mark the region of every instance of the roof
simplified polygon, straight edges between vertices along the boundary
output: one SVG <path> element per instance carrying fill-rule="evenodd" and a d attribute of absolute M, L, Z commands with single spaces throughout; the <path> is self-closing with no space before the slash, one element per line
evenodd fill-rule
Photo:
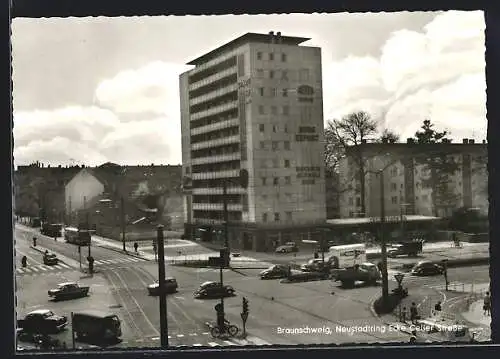
<path fill-rule="evenodd" d="M 270 34 L 253 33 L 247 33 L 213 50 L 187 63 L 187 65 L 200 65 L 218 56 L 222 53 L 227 52 L 244 44 L 252 42 L 255 43 L 269 43 Z M 281 36 L 281 43 L 288 45 L 298 45 L 306 41 L 310 40 L 310 38 L 297 37 L 287 36 Z"/>
<path fill-rule="evenodd" d="M 328 219 L 327 222 L 328 224 L 342 226 L 357 225 L 361 225 L 366 224 L 375 223 L 380 221 L 380 217 L 370 217 L 368 218 L 364 217 L 362 218 L 354 218 L 332 219 Z M 439 220 L 442 218 L 430 216 L 414 215 L 406 215 L 404 220 L 407 222 L 426 221 Z M 391 218 L 395 216 L 393 216 L 386 216 Z"/>
<path fill-rule="evenodd" d="M 87 309 L 86 310 L 82 310 L 74 313 L 74 315 L 85 315 L 99 317 L 115 316 L 116 314 L 112 312 L 103 310 Z"/>
<path fill-rule="evenodd" d="M 48 309 L 37 309 L 39 310 L 35 310 L 28 313 L 29 314 L 46 314 L 52 311 Z"/>
<path fill-rule="evenodd" d="M 58 286 L 62 287 L 68 285 L 75 285 L 78 283 L 74 282 L 66 282 L 58 284 Z"/>

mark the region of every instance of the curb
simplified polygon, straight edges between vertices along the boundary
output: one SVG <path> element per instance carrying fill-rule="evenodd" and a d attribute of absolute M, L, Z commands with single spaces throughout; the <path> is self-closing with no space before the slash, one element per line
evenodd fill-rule
<path fill-rule="evenodd" d="M 132 253 L 134 252 L 126 251 L 124 253 L 123 249 L 114 248 L 114 247 L 106 245 L 100 244 L 96 246 L 103 248 L 116 252 L 130 256 L 148 261 L 150 260 L 138 254 Z"/>

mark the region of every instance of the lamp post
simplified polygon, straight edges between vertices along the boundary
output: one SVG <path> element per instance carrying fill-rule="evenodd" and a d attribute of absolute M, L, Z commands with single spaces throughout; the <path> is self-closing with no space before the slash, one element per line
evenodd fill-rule
<path fill-rule="evenodd" d="M 385 193 L 384 172 L 385 168 L 379 171 L 380 189 L 380 233 L 381 245 L 382 267 L 382 300 L 385 307 L 388 303 L 389 292 L 388 289 L 388 282 L 387 259 L 387 249 L 385 235 Z"/>

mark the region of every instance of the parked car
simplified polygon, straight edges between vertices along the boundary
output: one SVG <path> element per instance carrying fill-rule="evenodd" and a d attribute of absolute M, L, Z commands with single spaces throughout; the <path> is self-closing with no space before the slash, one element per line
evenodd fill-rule
<path fill-rule="evenodd" d="M 59 261 L 59 260 L 56 255 L 57 254 L 50 253 L 46 253 L 48 254 L 44 254 L 43 259 L 43 263 L 46 265 L 52 266 L 53 265 L 57 265 Z"/>
<path fill-rule="evenodd" d="M 299 249 L 298 248 L 297 244 L 294 242 L 288 242 L 283 245 L 277 247 L 275 251 L 277 253 L 285 253 L 298 252 Z"/>
<path fill-rule="evenodd" d="M 236 293 L 233 287 L 228 285 L 221 286 L 221 282 L 215 282 L 209 281 L 211 282 L 204 282 L 194 293 L 194 297 L 198 299 L 203 298 L 216 298 L 232 296 Z"/>
<path fill-rule="evenodd" d="M 107 341 L 118 341 L 122 334 L 120 318 L 113 313 L 102 311 L 87 310 L 80 312 L 73 313 L 72 323 L 72 327 L 77 340 L 86 339 L 95 339 Z"/>
<path fill-rule="evenodd" d="M 329 273 L 321 272 L 296 272 L 291 274 L 291 276 L 286 278 L 281 281 L 284 282 L 305 282 L 310 281 L 323 280 L 328 279 L 330 275 Z"/>
<path fill-rule="evenodd" d="M 64 329 L 67 325 L 68 321 L 66 316 L 61 316 L 57 315 L 50 310 L 46 309 L 40 309 L 31 312 L 26 315 L 24 319 L 17 320 L 17 327 L 22 329 L 25 333 L 35 333 L 46 334 L 51 333 L 58 332 Z"/>
<path fill-rule="evenodd" d="M 423 249 L 423 241 L 419 240 L 412 240 L 414 241 L 400 242 L 401 243 L 391 245 L 388 249 L 387 253 L 389 257 L 394 258 L 401 255 L 413 256 L 414 257 L 421 253 Z"/>
<path fill-rule="evenodd" d="M 48 291 L 48 295 L 56 300 L 61 300 L 74 299 L 84 297 L 88 295 L 89 291 L 89 286 L 81 286 L 75 282 L 67 282 L 58 284 L 58 289 L 51 289 Z"/>
<path fill-rule="evenodd" d="M 412 269 L 410 273 L 411 275 L 418 276 L 427 276 L 438 275 L 443 273 L 444 269 L 441 265 L 428 261 L 421 261 L 416 264 Z"/>
<path fill-rule="evenodd" d="M 370 284 L 376 284 L 381 278 L 381 273 L 379 269 L 374 263 L 362 263 L 362 264 L 340 269 L 334 271 L 333 276 L 334 281 L 340 281 L 343 287 L 353 287 L 356 282 L 364 282 Z"/>
<path fill-rule="evenodd" d="M 178 286 L 178 284 L 175 278 L 171 277 L 167 278 L 165 278 L 165 293 L 173 293 L 177 292 Z M 153 296 L 157 296 L 160 294 L 159 285 L 159 281 L 156 281 L 152 284 L 148 285 L 148 291 L 149 295 Z"/>
<path fill-rule="evenodd" d="M 287 277 L 288 273 L 288 266 L 284 265 L 276 264 L 278 265 L 273 265 L 266 269 L 260 272 L 259 275 L 261 279 L 277 279 Z"/>

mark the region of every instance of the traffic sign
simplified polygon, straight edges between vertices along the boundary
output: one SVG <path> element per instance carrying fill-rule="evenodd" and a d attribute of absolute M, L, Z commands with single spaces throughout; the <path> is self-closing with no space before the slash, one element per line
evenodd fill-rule
<path fill-rule="evenodd" d="M 246 322 L 248 318 L 248 314 L 250 313 L 247 312 L 243 312 L 241 313 L 240 314 L 241 318 L 243 322 Z"/>
<path fill-rule="evenodd" d="M 400 285 L 401 285 L 403 279 L 405 275 L 402 273 L 398 273 L 394 275 L 394 277 L 396 280 L 399 286 Z"/>

